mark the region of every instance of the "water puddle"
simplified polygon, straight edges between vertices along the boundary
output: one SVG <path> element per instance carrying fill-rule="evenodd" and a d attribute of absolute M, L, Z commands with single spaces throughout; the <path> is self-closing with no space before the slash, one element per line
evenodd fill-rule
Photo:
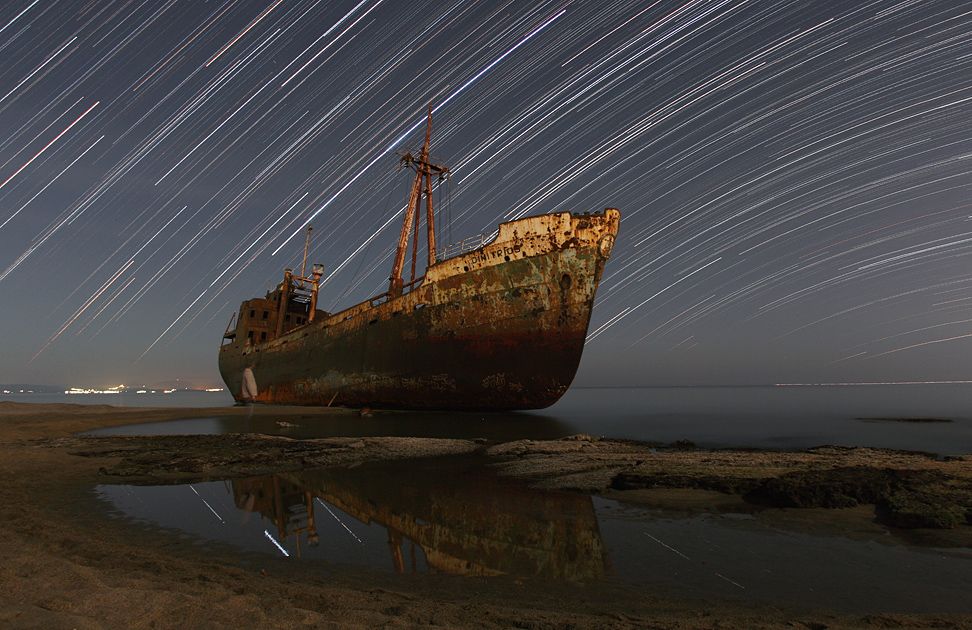
<path fill-rule="evenodd" d="M 935 549 L 906 546 L 892 540 L 875 525 L 845 536 L 831 524 L 824 528 L 781 526 L 781 521 L 739 512 L 711 513 L 638 506 L 576 493 L 532 489 L 516 481 L 499 477 L 487 466 L 471 458 L 440 458 L 337 470 L 313 470 L 244 479 L 169 486 L 98 485 L 98 496 L 113 506 L 112 514 L 180 533 L 194 542 L 203 554 L 210 543 L 228 544 L 242 551 L 286 557 L 291 561 L 325 563 L 336 570 L 351 566 L 396 573 L 434 573 L 461 576 L 503 576 L 530 579 L 541 586 L 548 579 L 574 582 L 613 581 L 649 588 L 650 592 L 695 598 L 729 598 L 857 612 L 873 610 L 959 612 L 972 611 L 967 595 L 972 587 L 972 548 Z"/>
<path fill-rule="evenodd" d="M 405 471 L 401 466 L 369 466 L 337 471 L 320 470 L 178 486 L 98 486 L 98 493 L 126 516 L 207 539 L 226 542 L 251 551 L 271 553 L 306 561 L 321 560 L 340 565 L 356 565 L 402 573 L 432 571 L 446 574 L 536 576 L 580 581 L 603 575 L 605 564 L 595 511 L 590 497 L 578 494 L 530 490 L 521 484 L 498 478 L 484 467 L 452 461 L 444 468 L 441 460 L 417 461 Z"/>

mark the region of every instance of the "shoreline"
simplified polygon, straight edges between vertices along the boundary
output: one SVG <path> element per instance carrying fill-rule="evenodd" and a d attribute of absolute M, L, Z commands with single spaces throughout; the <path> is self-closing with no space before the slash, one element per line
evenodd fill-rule
<path fill-rule="evenodd" d="M 562 626 L 587 627 L 713 627 L 774 627 L 822 624 L 828 627 L 943 624 L 972 628 L 971 615 L 937 614 L 895 614 L 845 615 L 731 601 L 709 602 L 665 598 L 617 584 L 553 584 L 519 580 L 412 576 L 405 579 L 363 571 L 330 572 L 325 568 L 261 560 L 262 570 L 241 565 L 240 554 L 225 548 L 205 557 L 178 540 L 91 512 L 91 489 L 98 483 L 179 483 L 187 480 L 222 479 L 313 467 L 350 467 L 366 462 L 446 455 L 483 454 L 500 473 L 543 487 L 587 492 L 634 503 L 658 500 L 653 488 L 712 492 L 729 479 L 737 491 L 719 493 L 728 500 L 737 500 L 759 486 L 757 480 L 820 469 L 893 467 L 917 473 L 922 484 L 962 485 L 972 483 L 972 457 L 947 458 L 878 449 L 816 449 L 808 451 L 711 451 L 687 448 L 660 449 L 641 443 L 576 436 L 572 439 L 485 444 L 480 441 L 425 438 L 331 438 L 303 440 L 255 435 L 127 437 L 84 437 L 77 432 L 131 423 L 246 414 L 281 416 L 355 414 L 345 409 L 266 407 L 149 408 L 0 402 L 0 468 L 8 482 L 0 487 L 0 548 L 8 562 L 0 570 L 0 622 L 7 626 L 96 627 L 103 625 L 320 625 L 441 624 L 456 627 Z M 798 491 L 820 480 L 803 478 L 782 490 Z M 969 524 L 958 524 L 946 531 L 968 536 Z"/>

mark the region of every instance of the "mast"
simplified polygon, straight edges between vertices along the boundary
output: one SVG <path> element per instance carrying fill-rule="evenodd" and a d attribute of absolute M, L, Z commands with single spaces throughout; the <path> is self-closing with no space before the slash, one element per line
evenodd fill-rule
<path fill-rule="evenodd" d="M 420 154 L 417 158 L 409 152 L 402 156 L 401 161 L 403 165 L 413 168 L 416 172 L 412 185 L 407 206 L 404 214 L 402 227 L 391 274 L 388 295 L 393 298 L 402 295 L 404 284 L 402 274 L 413 222 L 415 230 L 415 238 L 413 246 L 413 258 L 410 285 L 415 283 L 415 260 L 417 256 L 419 219 L 421 212 L 421 204 L 423 193 L 426 198 L 427 215 L 426 220 L 428 257 L 427 266 L 435 264 L 435 235 L 433 201 L 431 179 L 433 171 L 442 178 L 449 172 L 447 167 L 431 163 L 429 159 L 429 152 L 432 123 L 432 107 L 431 102 L 428 107 L 427 124 L 424 144 Z"/>

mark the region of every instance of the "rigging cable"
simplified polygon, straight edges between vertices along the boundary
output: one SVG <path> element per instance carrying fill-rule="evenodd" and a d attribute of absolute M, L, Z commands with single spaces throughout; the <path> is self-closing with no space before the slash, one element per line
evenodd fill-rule
<path fill-rule="evenodd" d="M 359 284 L 357 280 L 366 259 L 366 255 L 370 248 L 370 242 L 359 255 L 359 261 L 354 273 L 347 282 L 345 288 L 341 294 L 332 301 L 331 308 L 333 309 L 339 300 L 343 299 Z M 385 200 L 381 216 L 387 215 L 390 205 L 391 198 L 396 189 L 397 182 L 393 179 L 389 186 L 389 190 Z"/>

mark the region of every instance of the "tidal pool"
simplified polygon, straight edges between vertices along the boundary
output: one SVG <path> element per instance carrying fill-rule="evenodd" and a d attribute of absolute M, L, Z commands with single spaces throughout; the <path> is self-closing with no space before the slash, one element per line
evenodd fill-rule
<path fill-rule="evenodd" d="M 848 612 L 972 612 L 972 547 L 932 548 L 907 545 L 882 527 L 850 518 L 842 527 L 839 510 L 824 526 L 815 526 L 812 519 L 790 520 L 743 508 L 718 512 L 640 506 L 585 494 L 537 489 L 499 475 L 477 458 L 448 457 L 334 470 L 310 470 L 243 479 L 168 486 L 100 485 L 95 490 L 116 518 L 133 520 L 190 538 L 197 552 L 204 555 L 208 544 L 230 545 L 246 554 L 272 554 L 296 563 L 324 563 L 334 571 L 348 566 L 388 572 L 529 579 L 535 585 L 547 580 L 578 582 L 607 581 L 642 587 L 656 593 L 693 598 L 726 598 Z"/>

